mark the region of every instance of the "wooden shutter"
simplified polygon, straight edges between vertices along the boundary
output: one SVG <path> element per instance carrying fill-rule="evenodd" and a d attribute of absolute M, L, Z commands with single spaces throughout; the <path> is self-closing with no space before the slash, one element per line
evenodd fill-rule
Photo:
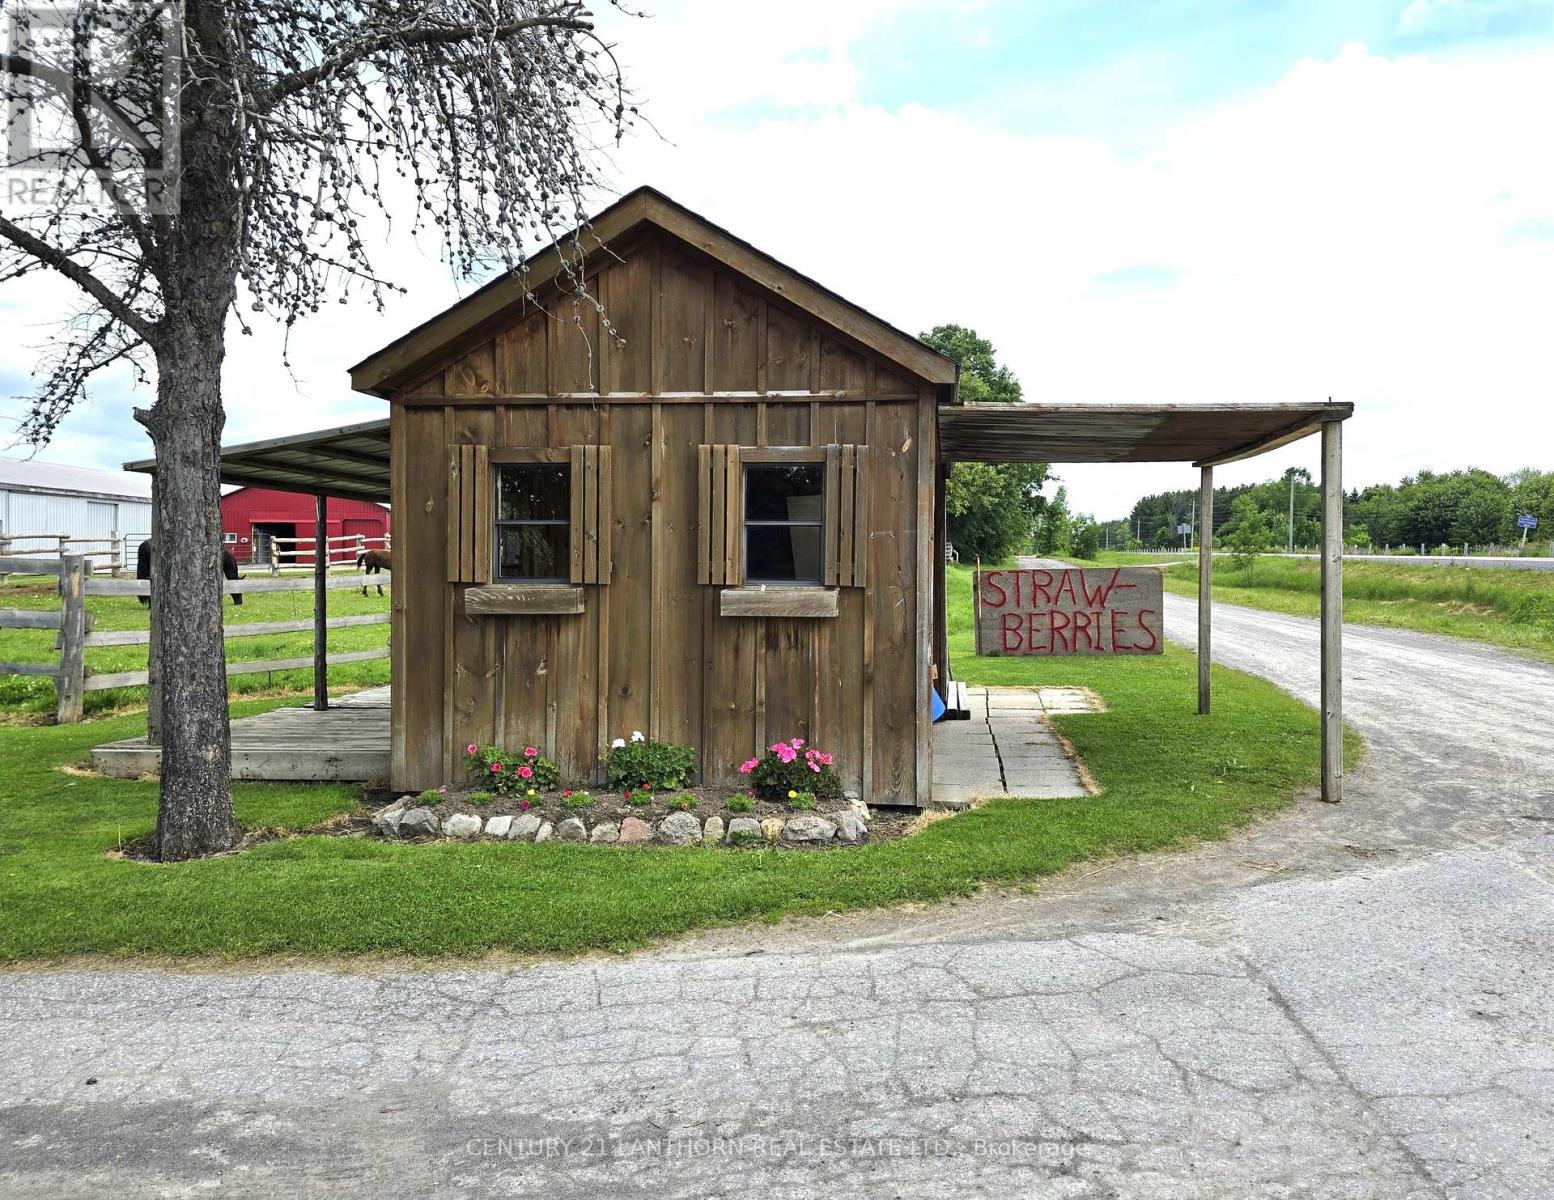
<path fill-rule="evenodd" d="M 494 525 L 488 447 L 484 445 L 449 445 L 447 577 L 450 582 L 479 584 L 489 582 L 491 574 Z"/>
<path fill-rule="evenodd" d="M 869 523 L 868 447 L 850 444 L 831 444 L 826 447 L 827 470 L 824 581 L 828 586 L 863 587 L 866 583 L 866 569 L 870 530 Z"/>
<path fill-rule="evenodd" d="M 738 445 L 701 445 L 698 449 L 699 508 L 698 531 L 698 582 L 711 585 L 739 585 L 743 579 L 743 476 Z"/>
<path fill-rule="evenodd" d="M 570 448 L 571 478 L 571 582 L 575 584 L 608 584 L 612 573 L 611 538 L 612 510 L 611 446 L 575 445 Z"/>

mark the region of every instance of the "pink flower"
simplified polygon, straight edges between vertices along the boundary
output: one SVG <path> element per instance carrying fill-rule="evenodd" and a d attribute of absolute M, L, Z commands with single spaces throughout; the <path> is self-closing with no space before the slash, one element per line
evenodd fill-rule
<path fill-rule="evenodd" d="M 801 748 L 806 744 L 802 738 L 793 738 L 790 744 L 793 748 L 797 749 Z"/>
<path fill-rule="evenodd" d="M 520 810 L 526 810 L 532 807 L 531 801 L 527 799 L 520 800 Z"/>
<path fill-rule="evenodd" d="M 517 772 L 521 778 L 528 779 L 532 777 L 534 773 L 531 767 L 524 765 L 519 767 Z"/>
<path fill-rule="evenodd" d="M 436 790 L 441 794 L 445 794 L 447 791 L 447 785 L 442 785 Z"/>
<path fill-rule="evenodd" d="M 524 755 L 527 757 L 534 757 L 538 754 L 538 750 L 535 747 L 529 746 L 524 749 Z"/>
<path fill-rule="evenodd" d="M 779 753 L 786 748 L 786 743 L 774 743 L 770 748 L 771 751 Z"/>
<path fill-rule="evenodd" d="M 807 764 L 810 770 L 815 773 L 819 773 L 821 769 L 820 765 L 813 761 L 811 761 Z"/>
<path fill-rule="evenodd" d="M 819 760 L 823 765 L 828 766 L 832 765 L 833 761 L 833 756 L 828 753 L 823 753 L 819 755 Z"/>
<path fill-rule="evenodd" d="M 477 754 L 478 750 L 477 745 L 473 743 L 466 745 L 466 753 L 472 755 Z"/>
<path fill-rule="evenodd" d="M 500 773 L 504 768 L 502 762 L 495 762 L 490 765 L 490 771 L 493 773 Z"/>
<path fill-rule="evenodd" d="M 758 766 L 758 759 L 752 757 L 740 765 L 739 771 L 744 774 L 750 774 Z"/>

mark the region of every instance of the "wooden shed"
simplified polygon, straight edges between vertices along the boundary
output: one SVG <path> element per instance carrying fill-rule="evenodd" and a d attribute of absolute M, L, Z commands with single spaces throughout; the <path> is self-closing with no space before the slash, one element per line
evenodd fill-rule
<path fill-rule="evenodd" d="M 390 401 L 390 495 L 396 518 L 393 617 L 392 785 L 413 790 L 461 777 L 466 744 L 542 745 L 570 779 L 593 780 L 608 742 L 636 731 L 696 748 L 705 784 L 736 784 L 738 764 L 775 739 L 803 737 L 833 752 L 846 787 L 872 803 L 916 805 L 927 800 L 935 611 L 935 435 L 938 404 L 954 399 L 955 363 L 654 191 L 642 188 L 594 218 L 584 270 L 590 303 L 575 300 L 569 248 L 553 247 L 352 368 L 352 386 Z"/>

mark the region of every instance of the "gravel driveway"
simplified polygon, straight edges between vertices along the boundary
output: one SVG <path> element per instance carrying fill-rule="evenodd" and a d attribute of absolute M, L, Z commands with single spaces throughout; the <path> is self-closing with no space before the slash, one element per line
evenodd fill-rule
<path fill-rule="evenodd" d="M 0 971 L 0 1195 L 393 1195 L 1146 1196 L 1544 1196 L 1554 1186 L 1554 668 L 1423 634 L 1351 628 L 1346 641 L 1347 715 L 1373 746 L 1340 808 L 1310 800 L 1226 843 L 1072 871 L 1032 895 L 995 895 L 908 912 L 851 915 L 711 932 L 633 957 L 460 970 Z M 1220 606 L 1215 656 L 1314 697 L 1317 656 L 1313 621 Z M 1192 604 L 1168 597 L 1168 633 L 1190 640 Z"/>

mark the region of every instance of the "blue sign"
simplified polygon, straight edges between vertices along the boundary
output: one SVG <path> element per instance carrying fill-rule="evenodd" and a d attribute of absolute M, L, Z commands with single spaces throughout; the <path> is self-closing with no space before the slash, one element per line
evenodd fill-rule
<path fill-rule="evenodd" d="M 1536 529 L 1539 523 L 1538 518 L 1532 515 L 1520 515 L 1517 519 L 1517 527 L 1527 529 Z"/>

